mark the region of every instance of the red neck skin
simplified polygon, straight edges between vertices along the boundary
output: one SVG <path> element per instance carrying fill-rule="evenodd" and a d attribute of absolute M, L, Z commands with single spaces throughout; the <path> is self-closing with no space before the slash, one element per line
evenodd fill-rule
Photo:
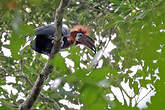
<path fill-rule="evenodd" d="M 74 43 L 76 39 L 75 39 L 78 32 L 76 31 L 72 32 L 71 31 L 70 35 L 67 39 L 69 42 Z"/>

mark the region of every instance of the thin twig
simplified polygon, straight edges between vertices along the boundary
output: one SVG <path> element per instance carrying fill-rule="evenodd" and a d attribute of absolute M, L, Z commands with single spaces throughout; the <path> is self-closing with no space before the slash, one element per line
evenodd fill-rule
<path fill-rule="evenodd" d="M 40 96 L 41 99 L 51 103 L 53 103 L 53 105 L 57 108 L 55 109 L 60 110 L 60 106 L 59 105 L 56 101 L 52 99 L 47 97 L 41 93 L 40 94 L 41 98 Z"/>
<path fill-rule="evenodd" d="M 125 92 L 119 88 L 121 92 L 124 102 L 124 104 L 127 102 L 124 96 L 124 94 Z"/>
<path fill-rule="evenodd" d="M 140 99 L 136 104 L 137 106 L 149 93 L 153 90 L 150 90 L 147 94 Z"/>
<path fill-rule="evenodd" d="M 139 98 L 142 88 L 141 86 L 139 89 L 139 93 L 133 97 L 138 96 L 137 99 L 135 97 L 135 103 L 138 103 Z"/>
<path fill-rule="evenodd" d="M 125 93 L 128 97 L 128 98 L 132 99 L 132 98 L 122 86 L 120 84 L 119 88 L 125 92 Z"/>

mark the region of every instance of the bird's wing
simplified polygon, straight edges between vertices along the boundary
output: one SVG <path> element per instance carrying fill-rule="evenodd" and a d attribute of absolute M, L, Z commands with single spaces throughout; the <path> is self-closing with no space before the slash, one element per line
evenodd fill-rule
<path fill-rule="evenodd" d="M 34 34 L 38 35 L 42 35 L 53 36 L 55 32 L 55 29 L 54 24 L 47 24 L 49 25 L 39 27 L 35 29 L 35 30 L 36 33 Z M 62 27 L 62 33 L 64 37 L 68 37 L 70 34 L 70 30 L 68 28 L 64 27 Z"/>
<path fill-rule="evenodd" d="M 64 37 L 69 37 L 70 35 L 70 30 L 66 27 L 62 27 L 62 32 Z"/>
<path fill-rule="evenodd" d="M 45 35 L 50 36 L 54 35 L 55 29 L 54 25 L 52 24 L 47 24 L 49 25 L 39 27 L 35 29 L 35 34 L 38 35 Z"/>

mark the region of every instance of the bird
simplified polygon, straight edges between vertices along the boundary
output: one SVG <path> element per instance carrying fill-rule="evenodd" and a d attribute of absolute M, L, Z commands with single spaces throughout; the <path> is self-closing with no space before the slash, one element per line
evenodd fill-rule
<path fill-rule="evenodd" d="M 90 34 L 90 30 L 87 26 L 81 25 L 77 25 L 72 28 L 71 31 L 67 28 L 63 26 L 62 29 L 62 34 L 63 38 L 62 40 L 63 42 L 61 46 L 61 49 L 69 48 L 72 45 L 79 45 L 77 44 L 83 45 L 87 47 L 96 53 L 96 48 L 94 44 L 94 40 L 89 36 Z M 39 53 L 49 55 L 53 46 L 53 42 L 54 38 L 55 28 L 54 24 L 47 24 L 49 25 L 42 26 L 35 29 L 35 36 L 36 36 L 34 40 L 32 41 L 31 46 L 32 49 Z"/>

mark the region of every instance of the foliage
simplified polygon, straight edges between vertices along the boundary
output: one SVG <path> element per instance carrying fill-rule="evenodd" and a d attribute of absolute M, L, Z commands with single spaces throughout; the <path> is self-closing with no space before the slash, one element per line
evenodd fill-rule
<path fill-rule="evenodd" d="M 73 109 L 60 102 L 64 99 L 74 104 L 81 106 L 81 109 L 97 110 L 110 109 L 118 110 L 139 109 L 141 103 L 146 103 L 143 99 L 147 97 L 151 97 L 151 103 L 147 102 L 147 110 L 163 109 L 163 104 L 165 100 L 164 90 L 165 72 L 164 66 L 165 64 L 165 28 L 165 1 L 161 0 L 78 0 L 72 0 L 72 1 L 65 15 L 63 23 L 67 25 L 70 29 L 76 24 L 88 25 L 92 30 L 91 37 L 95 38 L 97 50 L 104 50 L 96 66 L 91 69 L 91 60 L 96 55 L 86 48 L 81 48 L 73 46 L 68 49 L 61 50 L 61 53 L 56 56 L 52 63 L 55 68 L 53 72 L 45 83 L 44 88 L 48 86 L 48 89 L 43 89 L 42 94 L 55 100 L 60 106 L 66 109 Z M 54 13 L 59 4 L 59 0 L 43 0 L 2 0 L 0 6 L 0 26 L 0 74 L 1 78 L 0 83 L 0 109 L 16 109 L 29 94 L 31 90 L 31 86 L 27 79 L 29 79 L 33 84 L 47 61 L 41 54 L 35 53 L 29 46 L 23 53 L 20 50 L 34 33 L 34 28 L 42 25 L 51 23 L 54 19 Z M 38 107 L 42 110 L 49 109 L 56 109 L 51 102 L 44 101 L 39 98 L 35 104 L 34 108 Z M 61 83 L 56 88 L 51 82 L 55 81 L 59 79 Z M 117 47 L 110 51 L 108 45 L 112 42 Z M 5 56 L 8 54 L 4 52 L 4 48 L 10 49 L 11 52 L 11 56 Z M 70 54 L 64 57 L 62 52 L 69 52 Z M 68 60 L 73 62 L 74 65 L 66 63 Z M 67 84 L 69 86 L 69 90 L 65 89 Z M 117 92 L 113 91 L 115 87 L 119 91 Z M 118 36 L 109 41 L 114 35 Z M 121 97 L 118 98 L 119 93 Z M 12 89 L 6 89 L 7 87 Z"/>

